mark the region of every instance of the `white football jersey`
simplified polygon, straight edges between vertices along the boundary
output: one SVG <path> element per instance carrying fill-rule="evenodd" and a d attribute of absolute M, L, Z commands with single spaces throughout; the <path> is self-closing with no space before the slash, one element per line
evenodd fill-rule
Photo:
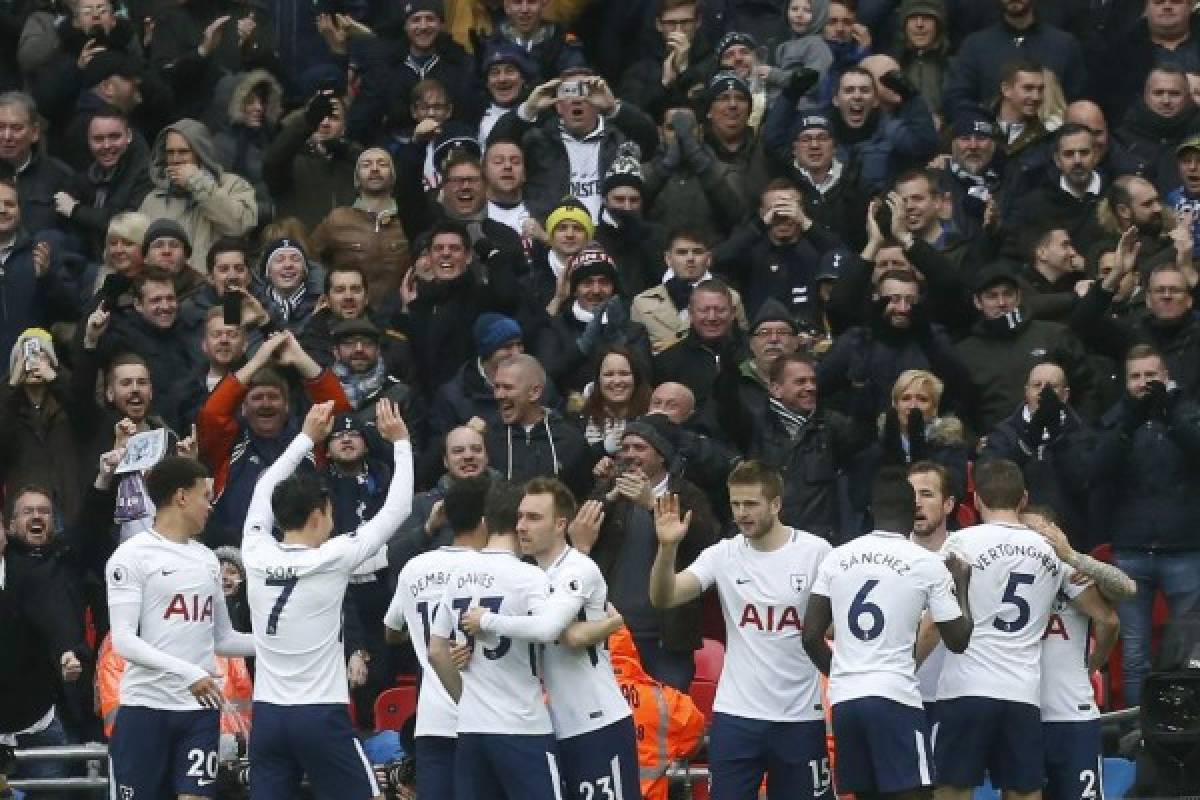
<path fill-rule="evenodd" d="M 916 673 L 914 649 L 923 612 L 928 608 L 934 622 L 947 622 L 963 615 L 953 591 L 953 579 L 940 557 L 911 542 L 902 534 L 873 531 L 833 550 L 822 562 L 812 592 L 830 598 L 835 634 L 828 700 L 833 704 L 864 697 L 881 697 L 921 709 L 922 701 Z"/>
<path fill-rule="evenodd" d="M 1071 569 L 1060 561 L 1049 544 L 1040 536 L 1024 526 L 988 522 L 950 534 L 943 548 L 943 554 L 956 552 L 972 566 L 968 597 L 974 625 L 969 646 L 963 654 L 948 653 L 939 679 L 938 700 L 967 696 L 979 696 L 1038 705 L 1040 688 L 1041 641 L 1054 599 L 1060 590 L 1077 593 L 1069 584 Z"/>
<path fill-rule="evenodd" d="M 412 507 L 412 455 L 408 441 L 394 443 L 395 473 L 385 501 L 378 513 L 355 532 L 333 537 L 317 548 L 279 542 L 272 535 L 274 521 L 270 498 L 277 483 L 291 475 L 313 446 L 309 437 L 301 432 L 259 480 L 244 525 L 242 550 L 257 658 L 253 699 L 280 705 L 345 704 L 349 700 L 342 630 L 342 605 L 349 578 L 358 565 L 373 555 L 398 529 Z"/>
<path fill-rule="evenodd" d="M 136 653 L 121 653 L 129 663 L 121 678 L 120 704 L 167 710 L 194 711 L 200 707 L 188 688 L 196 681 L 216 673 L 215 646 L 219 625 L 231 630 L 221 585 L 219 562 L 210 549 L 195 540 L 180 545 L 151 530 L 136 534 L 117 548 L 106 565 L 107 598 L 110 607 L 139 608 L 135 635 L 158 653 L 159 668 L 143 662 Z"/>
<path fill-rule="evenodd" d="M 465 548 L 447 546 L 415 556 L 409 560 L 398 575 L 395 593 L 384 619 L 386 627 L 399 631 L 408 628 L 413 648 L 423 673 L 419 691 L 415 736 L 455 737 L 457 729 L 457 707 L 428 662 L 428 646 L 433 616 L 438 610 L 451 574 L 464 555 L 472 551 Z"/>
<path fill-rule="evenodd" d="M 685 571 L 695 576 L 704 590 L 716 585 L 727 631 L 727 649 L 714 703 L 714 711 L 764 721 L 806 721 L 824 719 L 819 674 L 802 647 L 803 622 L 810 590 L 814 585 L 819 565 L 832 548 L 827 541 L 803 531 L 792 529 L 790 538 L 782 547 L 770 552 L 756 551 L 742 535 L 721 541 L 705 549 Z"/>
<path fill-rule="evenodd" d="M 569 647 L 555 641 L 541 647 L 542 670 L 549 701 L 549 710 L 556 737 L 564 739 L 591 732 L 631 715 L 631 711 L 615 679 L 607 646 L 601 645 L 584 648 Z M 556 618 L 583 621 L 603 620 L 606 616 L 607 584 L 594 561 L 569 545 L 545 573 L 550 583 L 546 613 Z M 484 628 L 499 634 L 528 641 L 532 618 L 490 614 Z"/>
<path fill-rule="evenodd" d="M 458 705 L 458 733 L 549 734 L 553 729 L 544 701 L 536 657 L 536 645 L 485 632 L 471 643 L 473 648 L 470 662 L 462 674 L 462 692 Z M 478 552 L 463 554 L 447 585 L 440 607 L 432 619 L 431 634 L 450 640 L 459 627 L 461 615 L 472 606 L 480 606 L 496 614 L 520 615 L 542 613 L 549 595 L 546 575 L 538 568 L 523 562 L 510 551 L 486 549 Z"/>
<path fill-rule="evenodd" d="M 1093 720 L 1099 717 L 1087 665 L 1087 660 L 1091 621 L 1087 615 L 1075 608 L 1065 594 L 1058 593 L 1042 641 L 1041 717 L 1044 722 L 1071 722 Z"/>

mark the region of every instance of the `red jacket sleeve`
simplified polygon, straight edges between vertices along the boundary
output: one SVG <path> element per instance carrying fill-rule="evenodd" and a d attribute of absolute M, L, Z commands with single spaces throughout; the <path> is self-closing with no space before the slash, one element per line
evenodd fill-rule
<path fill-rule="evenodd" d="M 219 496 L 228 477 L 229 459 L 240 432 L 240 424 L 237 414 L 248 389 L 231 373 L 221 380 L 208 397 L 198 413 L 196 420 L 200 457 L 214 475 L 214 496 Z"/>

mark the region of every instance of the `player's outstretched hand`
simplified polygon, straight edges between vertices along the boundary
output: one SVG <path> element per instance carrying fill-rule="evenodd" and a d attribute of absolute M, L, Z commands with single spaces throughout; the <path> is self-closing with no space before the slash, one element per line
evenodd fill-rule
<path fill-rule="evenodd" d="M 377 429 L 381 436 L 388 441 L 395 442 L 408 439 L 409 433 L 401 415 L 393 402 L 385 398 L 380 400 L 376 406 L 376 421 Z"/>
<path fill-rule="evenodd" d="M 1060 559 L 1065 561 L 1075 554 L 1064 532 L 1053 522 L 1038 514 L 1022 515 L 1022 521 L 1031 529 L 1046 539 Z"/>
<path fill-rule="evenodd" d="M 655 499 L 654 512 L 654 518 L 656 531 L 659 542 L 664 545 L 677 544 L 684 538 L 690 525 L 692 514 L 690 510 L 681 517 L 679 499 L 676 494 L 670 493 Z"/>
<path fill-rule="evenodd" d="M 213 709 L 220 709 L 224 701 L 223 696 L 214 678 L 209 675 L 191 684 L 189 689 L 193 695 L 202 706 Z"/>
<path fill-rule="evenodd" d="M 452 644 L 450 650 L 452 663 L 459 672 L 466 670 L 472 655 L 472 649 L 470 645 L 465 643 L 459 644 Z"/>
<path fill-rule="evenodd" d="M 333 409 L 334 405 L 333 400 L 315 404 L 308 410 L 301 431 L 318 444 L 324 441 L 329 435 L 332 429 L 334 413 Z"/>
<path fill-rule="evenodd" d="M 467 610 L 462 616 L 460 623 L 460 628 L 465 632 L 472 636 L 478 636 L 483 632 L 482 627 L 482 619 L 486 610 L 479 606 L 475 606 Z"/>

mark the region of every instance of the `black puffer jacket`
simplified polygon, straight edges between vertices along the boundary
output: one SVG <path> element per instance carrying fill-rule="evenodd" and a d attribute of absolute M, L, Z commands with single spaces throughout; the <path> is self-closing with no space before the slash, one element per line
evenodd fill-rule
<path fill-rule="evenodd" d="M 1180 395 L 1169 399 L 1167 412 L 1139 425 L 1130 432 L 1125 420 L 1131 402 L 1127 396 L 1101 418 L 1099 439 L 1093 463 L 1093 514 L 1091 523 L 1097 534 L 1117 548 L 1176 551 L 1200 549 L 1200 494 L 1195 489 L 1200 483 L 1200 406 Z"/>

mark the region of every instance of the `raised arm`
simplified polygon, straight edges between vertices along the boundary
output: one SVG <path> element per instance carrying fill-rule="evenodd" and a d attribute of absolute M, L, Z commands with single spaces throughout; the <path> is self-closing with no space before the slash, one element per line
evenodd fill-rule
<path fill-rule="evenodd" d="M 659 542 L 649 581 L 649 596 L 652 604 L 659 608 L 672 608 L 686 603 L 700 595 L 703 588 L 699 580 L 689 572 L 675 573 L 675 566 L 678 547 L 688 530 L 692 517 L 690 510 L 680 518 L 678 495 L 668 494 L 656 499 L 654 513 L 656 533 Z"/>
<path fill-rule="evenodd" d="M 1104 598 L 1113 603 L 1118 603 L 1131 598 L 1137 594 L 1137 583 L 1116 566 L 1101 562 L 1089 555 L 1079 553 L 1072 548 L 1066 535 L 1058 526 L 1040 515 L 1032 514 L 1022 518 L 1030 528 L 1045 538 L 1060 559 L 1093 581 L 1098 591 Z"/>
<path fill-rule="evenodd" d="M 395 404 L 385 398 L 376 404 L 376 418 L 377 430 L 384 439 L 393 442 L 394 468 L 388 492 L 383 505 L 374 517 L 359 528 L 356 536 L 350 538 L 354 543 L 352 558 L 355 567 L 376 553 L 399 530 L 401 525 L 411 512 L 413 499 L 413 467 L 412 450 L 407 428 Z"/>

